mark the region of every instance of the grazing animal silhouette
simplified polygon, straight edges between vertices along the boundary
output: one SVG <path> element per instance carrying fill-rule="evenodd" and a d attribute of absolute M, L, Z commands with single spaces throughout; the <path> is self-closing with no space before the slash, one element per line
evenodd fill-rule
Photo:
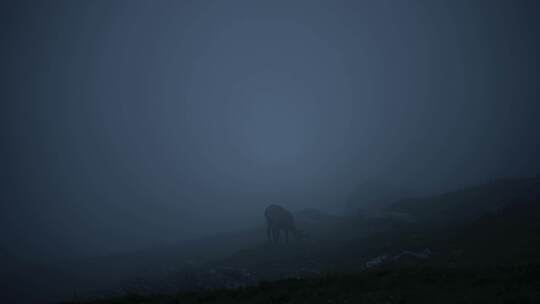
<path fill-rule="evenodd" d="M 267 222 L 267 235 L 268 241 L 275 243 L 279 243 L 280 233 L 282 229 L 285 233 L 285 242 L 288 243 L 288 237 L 290 231 L 298 240 L 299 232 L 296 227 L 294 218 L 293 214 L 281 206 L 272 204 L 265 209 L 265 215 Z"/>

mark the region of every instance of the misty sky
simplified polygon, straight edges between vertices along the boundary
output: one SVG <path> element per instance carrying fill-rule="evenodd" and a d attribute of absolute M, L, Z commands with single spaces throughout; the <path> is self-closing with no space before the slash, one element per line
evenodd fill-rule
<path fill-rule="evenodd" d="M 59 257 L 104 254 L 262 224 L 262 209 L 270 201 L 298 210 L 307 206 L 339 210 L 342 198 L 364 180 L 378 180 L 412 189 L 420 193 L 434 193 L 500 177 L 537 175 L 540 171 L 539 33 L 539 2 L 535 1 L 245 1 L 3 1 L 0 5 L 1 64 L 0 147 L 0 252 L 29 257 Z"/>

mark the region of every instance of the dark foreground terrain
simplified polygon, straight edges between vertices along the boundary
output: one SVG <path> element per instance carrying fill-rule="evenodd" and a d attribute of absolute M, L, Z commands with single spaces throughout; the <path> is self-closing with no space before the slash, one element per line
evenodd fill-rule
<path fill-rule="evenodd" d="M 328 275 L 314 279 L 291 279 L 272 282 L 262 282 L 255 286 L 235 289 L 224 289 L 201 292 L 181 293 L 170 295 L 144 296 L 130 295 L 114 299 L 98 300 L 90 303 L 126 304 L 131 303 L 540 303 L 540 265 L 521 265 L 521 266 L 474 269 L 440 269 L 428 267 L 414 267 L 371 270 L 357 274 Z"/>

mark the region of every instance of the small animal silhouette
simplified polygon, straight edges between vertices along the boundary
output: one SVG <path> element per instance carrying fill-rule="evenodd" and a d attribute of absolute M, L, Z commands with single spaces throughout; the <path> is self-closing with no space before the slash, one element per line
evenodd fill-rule
<path fill-rule="evenodd" d="M 294 218 L 293 214 L 281 206 L 272 204 L 265 209 L 265 215 L 267 223 L 267 235 L 268 241 L 275 243 L 279 243 L 280 233 L 282 229 L 285 233 L 285 242 L 288 243 L 288 237 L 290 231 L 298 240 L 300 232 L 296 227 Z"/>

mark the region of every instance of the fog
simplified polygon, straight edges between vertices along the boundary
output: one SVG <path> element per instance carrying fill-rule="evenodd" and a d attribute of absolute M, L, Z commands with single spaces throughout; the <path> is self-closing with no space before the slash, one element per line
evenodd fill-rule
<path fill-rule="evenodd" d="M 344 200 L 363 182 L 374 181 L 408 189 L 420 195 L 434 194 L 502 177 L 532 176 L 540 172 L 539 38 L 538 5 L 535 1 L 44 1 L 3 1 L 1 5 L 1 75 L 0 220 L 1 250 L 4 254 L 36 260 L 97 256 L 123 252 L 264 225 L 263 208 L 274 202 L 295 210 L 314 208 L 337 214 L 346 212 Z"/>

